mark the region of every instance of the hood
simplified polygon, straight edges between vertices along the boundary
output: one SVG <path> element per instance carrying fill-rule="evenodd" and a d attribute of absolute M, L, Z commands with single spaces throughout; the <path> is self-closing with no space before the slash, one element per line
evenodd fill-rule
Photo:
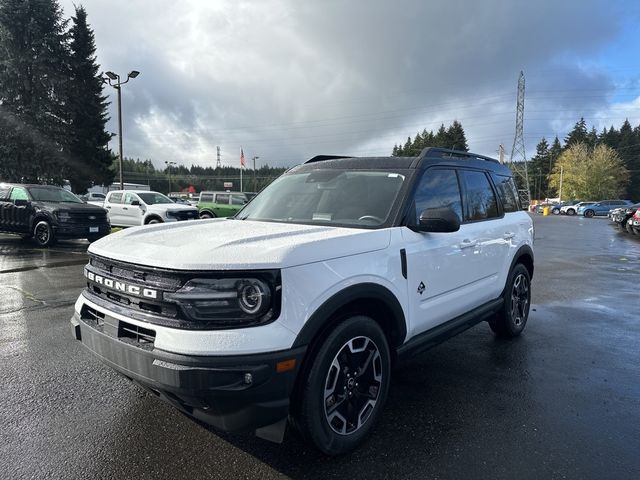
<path fill-rule="evenodd" d="M 181 211 L 188 210 L 190 211 L 196 209 L 194 206 L 174 203 L 168 204 L 170 203 L 163 203 L 159 204 L 146 205 L 147 208 L 151 210 L 155 209 L 171 211 Z"/>
<path fill-rule="evenodd" d="M 183 270 L 227 270 L 284 268 L 383 249 L 390 244 L 390 233 L 388 229 L 374 230 L 224 219 L 212 219 L 154 225 L 130 228 L 107 236 L 88 247 L 91 253 L 120 261 L 149 266 Z"/>
<path fill-rule="evenodd" d="M 57 202 L 33 201 L 31 204 L 47 211 L 63 211 L 88 213 L 103 213 L 107 211 L 105 209 L 96 205 L 87 203 Z"/>

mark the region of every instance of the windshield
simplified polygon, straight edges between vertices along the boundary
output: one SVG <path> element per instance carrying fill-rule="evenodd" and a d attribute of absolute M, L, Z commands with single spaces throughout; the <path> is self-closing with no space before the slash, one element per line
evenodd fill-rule
<path fill-rule="evenodd" d="M 72 193 L 62 188 L 40 187 L 27 187 L 34 201 L 52 202 L 59 203 L 63 202 L 78 203 L 84 203 L 81 199 Z"/>
<path fill-rule="evenodd" d="M 148 205 L 159 204 L 170 204 L 175 203 L 166 196 L 160 193 L 154 192 L 147 193 L 136 193 L 144 203 Z"/>
<path fill-rule="evenodd" d="M 272 183 L 241 211 L 237 218 L 242 219 L 285 222 L 290 223 L 315 223 L 328 225 L 337 224 L 343 226 L 379 226 L 386 222 L 405 178 L 402 174 L 396 172 L 382 171 L 315 170 L 307 173 L 294 173 L 283 176 Z"/>

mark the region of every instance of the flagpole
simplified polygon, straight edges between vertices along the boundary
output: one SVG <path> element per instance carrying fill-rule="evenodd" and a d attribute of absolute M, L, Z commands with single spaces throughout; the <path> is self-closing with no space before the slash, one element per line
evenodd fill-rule
<path fill-rule="evenodd" d="M 244 191 L 243 190 L 243 178 L 242 174 L 243 168 L 241 164 L 240 179 L 240 192 Z"/>

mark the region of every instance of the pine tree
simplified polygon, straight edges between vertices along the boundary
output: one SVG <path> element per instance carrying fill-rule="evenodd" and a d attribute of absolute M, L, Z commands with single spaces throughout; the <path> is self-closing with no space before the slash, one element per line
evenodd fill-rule
<path fill-rule="evenodd" d="M 588 135 L 587 126 L 585 120 L 581 117 L 579 121 L 575 125 L 573 129 L 567 136 L 565 139 L 565 145 L 567 148 L 574 144 L 579 143 L 588 143 Z"/>
<path fill-rule="evenodd" d="M 96 62 L 94 33 L 87 23 L 87 13 L 83 6 L 78 6 L 75 11 L 75 15 L 72 19 L 73 24 L 70 30 L 71 38 L 71 56 L 70 60 L 71 72 L 69 102 L 71 141 L 69 147 L 69 160 L 66 174 L 75 192 L 85 192 L 92 182 L 104 185 L 113 182 L 114 172 L 111 168 L 112 158 L 107 146 L 110 136 L 105 127 L 107 120 L 107 97 L 103 95 L 103 82 L 99 74 L 99 67 Z"/>
<path fill-rule="evenodd" d="M 0 6 L 0 176 L 7 180 L 62 184 L 63 178 L 65 145 L 67 137 L 68 117 L 66 107 L 66 82 L 68 78 L 68 46 L 66 24 L 62 17 L 62 12 L 56 0 L 3 0 Z"/>
<path fill-rule="evenodd" d="M 548 177 L 550 173 L 551 164 L 550 159 L 551 154 L 549 145 L 545 138 L 543 137 L 536 147 L 536 154 L 531 161 L 531 175 L 533 179 L 533 183 L 534 187 L 532 191 L 533 196 L 539 199 L 549 197 L 548 186 Z"/>
<path fill-rule="evenodd" d="M 629 172 L 630 182 L 627 189 L 627 196 L 631 199 L 640 199 L 640 138 L 635 133 L 630 123 L 627 118 L 619 130 L 619 141 L 616 150 Z"/>
<path fill-rule="evenodd" d="M 464 151 L 468 151 L 468 146 L 465 135 L 464 130 L 460 122 L 454 120 L 453 124 L 449 127 L 446 134 L 448 143 L 445 147 L 452 149 Z"/>
<path fill-rule="evenodd" d="M 443 123 L 441 125 L 434 137 L 434 146 L 442 148 L 448 148 L 449 142 L 448 134 Z"/>

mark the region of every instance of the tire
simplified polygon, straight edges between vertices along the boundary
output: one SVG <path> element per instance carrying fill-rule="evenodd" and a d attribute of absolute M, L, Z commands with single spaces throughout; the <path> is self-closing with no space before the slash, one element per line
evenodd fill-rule
<path fill-rule="evenodd" d="M 163 222 L 161 219 L 157 218 L 153 217 L 155 218 L 152 218 L 146 222 L 146 225 L 156 224 L 163 223 Z"/>
<path fill-rule="evenodd" d="M 215 214 L 212 213 L 207 211 L 203 211 L 205 212 L 201 212 L 199 216 L 201 220 L 202 219 L 208 219 L 215 218 Z"/>
<path fill-rule="evenodd" d="M 560 209 L 556 208 L 552 209 L 552 214 L 555 215 L 559 215 L 560 213 Z"/>
<path fill-rule="evenodd" d="M 38 221 L 34 227 L 33 234 L 33 238 L 37 244 L 41 247 L 48 247 L 54 245 L 56 241 L 54 232 L 50 224 L 46 220 Z"/>
<path fill-rule="evenodd" d="M 628 223 L 630 222 L 627 221 L 624 228 L 625 228 L 628 233 L 633 234 L 634 232 L 633 226 Z"/>
<path fill-rule="evenodd" d="M 576 214 L 576 211 L 573 209 L 567 209 L 566 213 L 568 216 L 572 216 Z"/>
<path fill-rule="evenodd" d="M 519 336 L 525 328 L 528 318 L 530 306 L 531 294 L 531 284 L 529 272 L 523 264 L 517 264 L 510 273 L 505 290 L 503 307 L 489 323 L 491 329 L 498 337 L 509 338 L 513 338 Z"/>
<path fill-rule="evenodd" d="M 390 351 L 384 332 L 374 320 L 365 316 L 354 316 L 337 325 L 320 345 L 302 384 L 300 401 L 293 416 L 294 424 L 305 438 L 327 455 L 339 455 L 349 452 L 361 444 L 374 427 L 381 414 L 387 395 L 390 383 Z"/>
<path fill-rule="evenodd" d="M 588 218 L 592 218 L 594 216 L 595 212 L 592 210 L 589 209 L 584 212 L 584 216 Z"/>

